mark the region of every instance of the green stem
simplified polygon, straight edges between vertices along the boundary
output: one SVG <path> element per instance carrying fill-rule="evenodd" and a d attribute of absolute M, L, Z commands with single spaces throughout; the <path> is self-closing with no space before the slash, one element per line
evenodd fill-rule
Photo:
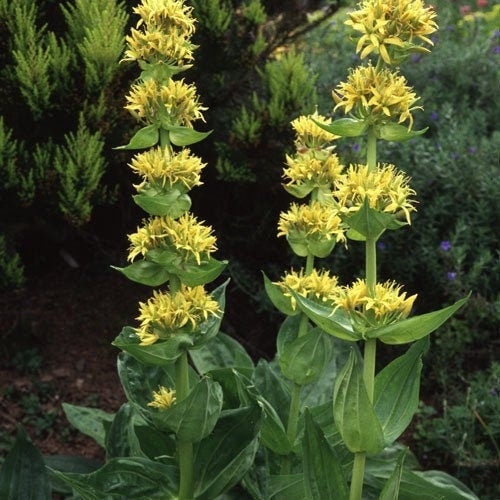
<path fill-rule="evenodd" d="M 376 143 L 377 139 L 373 127 L 369 127 L 367 134 L 367 165 L 369 170 L 375 170 L 377 162 L 377 145 Z"/>
<path fill-rule="evenodd" d="M 300 398 L 302 387 L 300 384 L 294 383 L 292 389 L 289 413 L 287 428 L 287 435 L 289 442 L 293 444 L 296 438 L 300 411 Z M 301 337 L 307 334 L 309 321 L 306 315 L 302 313 L 297 336 Z M 291 464 L 290 456 L 285 456 L 282 461 L 281 470 L 282 475 L 290 474 Z M 309 253 L 306 259 L 305 274 L 306 276 L 310 274 L 314 268 L 314 256 Z"/>
<path fill-rule="evenodd" d="M 179 500 L 191 500 L 193 496 L 193 446 L 191 442 L 177 439 L 177 450 L 180 475 Z M 176 360 L 175 366 L 176 388 L 176 399 L 180 402 L 188 396 L 190 390 L 189 385 L 189 372 L 188 355 L 185 350 L 180 357 Z"/>
<path fill-rule="evenodd" d="M 364 474 L 366 454 L 361 452 L 355 454 L 352 472 L 351 484 L 349 500 L 362 500 L 362 495 Z"/>
<path fill-rule="evenodd" d="M 368 339 L 365 343 L 364 350 L 363 373 L 363 378 L 370 401 L 373 402 L 374 392 L 374 385 L 376 362 L 376 339 Z M 377 280 L 377 273 L 376 238 L 367 238 L 365 246 L 365 269 L 367 292 L 368 296 L 374 296 Z M 352 474 L 350 490 L 350 500 L 362 500 L 362 495 L 365 469 L 366 453 L 365 452 L 355 453 Z M 377 168 L 377 139 L 372 127 L 368 129 L 367 140 L 367 166 L 371 172 Z"/>

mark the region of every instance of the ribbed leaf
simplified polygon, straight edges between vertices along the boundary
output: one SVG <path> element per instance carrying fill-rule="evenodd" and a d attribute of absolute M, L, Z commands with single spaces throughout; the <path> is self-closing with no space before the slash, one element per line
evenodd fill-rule
<path fill-rule="evenodd" d="M 72 405 L 67 403 L 63 403 L 62 406 L 68 421 L 79 431 L 95 440 L 101 447 L 105 448 L 106 434 L 115 415 L 96 408 L 94 408 Z"/>
<path fill-rule="evenodd" d="M 47 471 L 42 456 L 36 447 L 32 444 L 24 430 L 20 427 L 13 447 L 7 456 L 0 471 L 0 498 L 6 500 L 50 500 L 51 496 L 51 490 Z"/>
<path fill-rule="evenodd" d="M 211 500 L 239 482 L 243 476 L 251 468 L 258 446 L 258 435 L 262 420 L 262 411 L 257 405 L 224 412 L 212 433 L 206 438 L 198 443 L 194 453 L 194 476 L 196 481 L 195 490 L 195 498 L 202 500 Z"/>
<path fill-rule="evenodd" d="M 113 149 L 119 150 L 123 150 L 144 149 L 149 148 L 157 144 L 159 139 L 159 130 L 157 125 L 149 125 L 138 130 L 127 145 L 120 146 Z"/>
<path fill-rule="evenodd" d="M 313 419 L 309 411 L 305 411 L 305 429 L 302 444 L 304 472 L 305 499 L 320 500 L 327 498 L 342 500 L 349 498 L 349 491 L 341 463 L 334 450 L 328 443 L 321 429 Z"/>
<path fill-rule="evenodd" d="M 430 334 L 438 328 L 467 302 L 470 295 L 458 301 L 452 305 L 439 310 L 409 318 L 401 321 L 368 331 L 366 335 L 369 338 L 377 338 L 387 344 L 402 344 L 414 341 L 422 338 Z"/>
<path fill-rule="evenodd" d="M 416 343 L 403 355 L 389 363 L 375 378 L 374 399 L 374 408 L 383 429 L 385 442 L 388 446 L 399 437 L 409 424 L 418 408 L 419 400 L 420 377 L 422 366 L 421 356 L 428 347 L 428 338 Z"/>
<path fill-rule="evenodd" d="M 333 410 L 335 422 L 348 449 L 352 452 L 364 452 L 375 454 L 381 451 L 384 445 L 384 438 L 381 426 L 367 393 L 362 374 L 359 368 L 356 355 L 352 352 L 346 364 L 339 374 L 335 384 Z"/>
<path fill-rule="evenodd" d="M 151 410 L 151 416 L 152 420 L 157 427 L 162 430 L 169 430 L 175 433 L 180 441 L 197 442 L 206 437 L 213 429 L 221 413 L 223 397 L 221 386 L 216 382 L 208 378 L 204 378 L 194 387 L 186 398 L 165 410 Z"/>

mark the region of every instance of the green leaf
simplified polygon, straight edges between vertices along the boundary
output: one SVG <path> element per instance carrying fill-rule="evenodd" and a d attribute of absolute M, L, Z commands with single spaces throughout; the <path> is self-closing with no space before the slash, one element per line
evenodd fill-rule
<path fill-rule="evenodd" d="M 404 468 L 401 477 L 398 500 L 479 500 L 477 496 L 466 486 L 455 478 L 441 471 L 412 471 Z M 394 465 L 389 472 L 384 465 L 380 468 L 379 464 L 369 464 L 367 460 L 367 465 L 365 475 L 365 484 L 377 490 L 382 491 L 388 479 L 393 473 Z"/>
<path fill-rule="evenodd" d="M 140 341 L 136 335 L 135 330 L 131 327 L 125 326 L 112 343 L 115 346 L 130 354 L 143 363 L 155 365 L 163 365 L 173 363 L 185 350 L 194 345 L 194 335 L 178 333 L 166 340 L 157 342 L 151 345 L 140 345 Z"/>
<path fill-rule="evenodd" d="M 175 498 L 178 489 L 177 482 L 177 470 L 175 466 L 157 462 L 141 457 L 131 458 L 113 458 L 97 471 L 88 474 L 63 473 L 52 469 L 52 474 L 70 486 L 79 495 L 86 500 L 101 500 L 111 498 L 141 498 L 154 499 Z"/>
<path fill-rule="evenodd" d="M 299 308 L 293 309 L 290 297 L 286 297 L 280 287 L 272 282 L 263 272 L 264 284 L 266 292 L 273 305 L 281 312 L 288 316 L 292 316 L 300 314 Z"/>
<path fill-rule="evenodd" d="M 283 188 L 291 195 L 297 198 L 302 199 L 309 195 L 313 191 L 314 187 L 308 184 L 304 184 L 298 185 L 297 184 L 289 185 L 283 184 Z"/>
<path fill-rule="evenodd" d="M 0 472 L 0 498 L 7 500 L 50 500 L 52 496 L 48 474 L 41 454 L 37 448 L 32 444 L 23 428 L 19 426 L 17 437 L 12 448 L 6 457 Z"/>
<path fill-rule="evenodd" d="M 313 419 L 308 409 L 305 410 L 305 430 L 302 443 L 304 472 L 305 498 L 308 499 L 320 500 L 326 498 L 334 498 L 340 500 L 345 500 L 349 498 L 349 490 L 346 479 L 344 475 L 342 465 L 335 452 L 328 443 L 321 429 Z"/>
<path fill-rule="evenodd" d="M 427 338 L 416 343 L 403 355 L 394 360 L 378 373 L 375 379 L 374 396 L 374 408 L 382 427 L 386 444 L 390 444 L 399 437 L 409 424 L 418 408 L 419 400 L 420 377 L 422 366 L 421 358 L 429 343 Z"/>
<path fill-rule="evenodd" d="M 189 210 L 191 206 L 191 200 L 187 193 L 183 193 L 177 188 L 172 189 L 159 192 L 154 190 L 150 192 L 142 192 L 134 196 L 133 197 L 134 202 L 141 208 L 150 215 L 163 216 L 169 216 L 175 219 L 181 216 Z"/>
<path fill-rule="evenodd" d="M 105 448 L 106 437 L 106 433 L 114 418 L 114 414 L 106 412 L 97 408 L 93 408 L 73 405 L 67 403 L 63 403 L 62 406 L 68 421 L 79 431 L 95 440 L 101 447 Z"/>
<path fill-rule="evenodd" d="M 363 135 L 367 129 L 367 125 L 364 120 L 360 120 L 352 118 L 341 118 L 328 125 L 313 120 L 315 124 L 324 130 L 333 134 L 338 135 L 344 137 L 357 137 Z"/>
<path fill-rule="evenodd" d="M 401 453 L 396 463 L 394 470 L 388 480 L 385 484 L 383 489 L 379 497 L 379 500 L 393 500 L 399 498 L 399 492 L 401 480 L 403 472 L 403 463 L 408 449 L 404 449 Z"/>
<path fill-rule="evenodd" d="M 124 403 L 121 407 L 117 413 L 116 413 L 106 437 L 106 460 L 113 458 L 131 456 L 145 456 L 142 452 L 134 428 L 135 413 L 132 405 L 128 403 Z"/>
<path fill-rule="evenodd" d="M 221 274 L 227 265 L 229 261 L 219 261 L 211 257 L 209 260 L 196 265 L 187 263 L 179 266 L 174 272 L 184 284 L 192 287 L 202 285 L 204 285 L 213 281 Z"/>
<path fill-rule="evenodd" d="M 277 363 L 270 363 L 263 359 L 260 359 L 254 371 L 252 380 L 259 393 L 262 394 L 277 412 L 282 422 L 288 422 L 288 412 L 290 404 L 290 389 L 288 383 L 279 371 Z"/>
<path fill-rule="evenodd" d="M 127 277 L 130 280 L 147 286 L 156 287 L 163 284 L 169 280 L 170 273 L 163 267 L 156 263 L 143 259 L 134 262 L 128 266 L 123 268 L 111 266 L 113 269 L 117 270 Z"/>
<path fill-rule="evenodd" d="M 360 335 L 353 331 L 348 317 L 344 311 L 339 308 L 334 312 L 333 308 L 328 306 L 323 305 L 304 297 L 291 290 L 290 292 L 296 300 L 301 310 L 307 315 L 310 320 L 327 333 L 343 340 L 352 341 L 360 340 Z"/>
<path fill-rule="evenodd" d="M 204 139 L 210 135 L 212 131 L 206 132 L 198 132 L 191 128 L 179 126 L 169 126 L 168 128 L 169 136 L 171 143 L 177 146 L 187 146 L 198 142 Z"/>
<path fill-rule="evenodd" d="M 127 145 L 120 146 L 113 149 L 119 150 L 123 150 L 144 149 L 154 146 L 158 143 L 159 139 L 159 129 L 157 125 L 149 125 L 145 127 L 138 130 Z"/>
<path fill-rule="evenodd" d="M 61 481 L 52 473 L 51 469 L 62 472 L 71 472 L 81 474 L 87 474 L 93 472 L 102 466 L 102 462 L 97 460 L 80 456 L 66 455 L 51 455 L 49 456 L 44 456 L 45 465 L 49 468 L 49 475 L 53 491 L 58 493 L 71 494 L 73 490 L 66 483 Z"/>
<path fill-rule="evenodd" d="M 194 349 L 189 352 L 192 361 L 196 369 L 201 375 L 215 369 L 229 367 L 237 370 L 241 370 L 250 375 L 254 367 L 253 361 L 241 344 L 231 337 L 223 333 L 219 333 L 216 338 L 212 339 L 198 349 Z"/>
<path fill-rule="evenodd" d="M 287 455 L 292 451 L 292 446 L 286 432 L 284 425 L 275 409 L 272 406 L 264 397 L 260 396 L 256 398 L 264 413 L 264 419 L 260 434 L 261 441 L 264 446 L 279 455 Z"/>
<path fill-rule="evenodd" d="M 288 317 L 285 321 L 280 329 L 278 336 L 278 350 L 277 355 L 281 370 L 284 376 L 290 380 L 300 385 L 305 385 L 313 382 L 319 379 L 330 360 L 333 354 L 333 339 L 325 334 L 318 328 L 311 329 L 304 336 L 297 337 L 299 325 L 291 328 L 287 327 L 291 322 L 287 320 L 298 318 L 300 317 Z"/>
<path fill-rule="evenodd" d="M 352 239 L 359 238 L 358 234 L 365 238 L 377 239 L 386 229 L 397 229 L 407 224 L 396 219 L 395 215 L 379 211 L 372 208 L 369 205 L 368 199 L 365 197 L 363 204 L 358 211 L 353 214 L 343 218 L 346 223 L 356 232 L 351 235 Z"/>
<path fill-rule="evenodd" d="M 384 446 L 384 437 L 380 422 L 369 399 L 361 371 L 358 365 L 357 356 L 352 351 L 346 364 L 339 374 L 335 384 L 333 406 L 334 420 L 347 447 L 352 453 L 365 452 L 372 454 L 380 453 Z"/>
<path fill-rule="evenodd" d="M 470 293 L 468 296 L 443 309 L 420 315 L 411 317 L 401 321 L 370 330 L 366 334 L 367 338 L 377 338 L 387 344 L 402 344 L 414 341 L 422 338 L 430 334 L 438 328 L 457 311 L 465 304 L 470 296 Z"/>
<path fill-rule="evenodd" d="M 133 357 L 125 353 L 120 353 L 117 362 L 118 374 L 127 398 L 130 403 L 147 422 L 151 422 L 150 411 L 146 405 L 154 399 L 152 395 L 154 391 L 158 391 L 159 386 L 170 388 L 174 388 L 174 367 L 169 365 L 153 366 L 142 363 Z"/>
<path fill-rule="evenodd" d="M 278 496 L 279 499 L 294 500 L 304 500 L 305 496 L 304 483 L 304 479 L 303 474 L 291 474 L 289 475 L 283 475 L 275 476 L 271 475 L 269 479 L 269 499 Z"/>
<path fill-rule="evenodd" d="M 167 409 L 150 410 L 153 423 L 161 430 L 169 430 L 175 433 L 180 441 L 197 442 L 206 437 L 213 429 L 218 419 L 222 409 L 223 395 L 221 387 L 218 383 L 208 378 L 203 378 L 190 392 L 186 398 Z"/>
<path fill-rule="evenodd" d="M 429 129 L 427 127 L 418 131 L 409 131 L 407 127 L 396 123 L 391 122 L 377 128 L 376 131 L 377 137 L 384 140 L 398 142 L 402 142 L 422 135 Z"/>
<path fill-rule="evenodd" d="M 212 433 L 195 447 L 194 456 L 195 498 L 202 500 L 213 499 L 239 482 L 252 465 L 259 444 L 258 435 L 262 421 L 262 410 L 257 405 L 223 412 Z"/>

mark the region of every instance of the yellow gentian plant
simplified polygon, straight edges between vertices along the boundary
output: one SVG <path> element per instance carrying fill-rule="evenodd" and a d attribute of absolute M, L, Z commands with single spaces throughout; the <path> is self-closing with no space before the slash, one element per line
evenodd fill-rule
<path fill-rule="evenodd" d="M 333 91 L 334 111 L 346 114 L 330 123 L 323 119 L 313 120 L 323 131 L 345 137 L 364 137 L 366 141 L 366 163 L 347 166 L 335 179 L 329 193 L 321 192 L 326 207 L 334 207 L 349 240 L 363 242 L 365 249 L 365 277 L 343 287 L 333 278 L 331 291 L 310 296 L 292 280 L 285 280 L 278 286 L 294 299 L 293 308 L 298 309 L 324 332 L 344 341 L 364 343 L 364 356 L 359 356 L 353 351 L 335 381 L 333 395 L 333 418 L 344 444 L 353 455 L 352 473 L 350 483 L 340 478 L 336 498 L 360 500 L 362 496 L 367 456 L 378 454 L 398 438 L 410 422 L 417 408 L 422 354 L 427 347 L 426 337 L 463 305 L 464 299 L 445 309 L 409 318 L 416 296 L 408 296 L 399 284 L 391 281 L 379 282 L 377 278 L 377 241 L 386 230 L 395 230 L 411 224 L 411 215 L 416 209 L 415 191 L 410 187 L 410 179 L 394 165 L 380 162 L 377 157 L 378 140 L 403 141 L 414 138 L 426 131 L 413 131 L 413 113 L 421 108 L 418 97 L 396 66 L 414 52 L 428 52 L 432 42 L 429 37 L 437 28 L 435 12 L 420 0 L 365 0 L 350 13 L 346 24 L 351 26 L 358 37 L 356 48 L 362 62 Z M 418 340 L 406 353 L 376 373 L 377 340 L 387 344 L 404 344 Z M 380 498 L 397 498 L 401 477 L 403 455 L 393 473 L 388 480 Z M 280 221 L 280 235 L 297 218 L 295 210 Z M 300 232 L 294 227 L 287 235 L 293 249 Z M 326 210 L 321 219 L 329 220 Z"/>

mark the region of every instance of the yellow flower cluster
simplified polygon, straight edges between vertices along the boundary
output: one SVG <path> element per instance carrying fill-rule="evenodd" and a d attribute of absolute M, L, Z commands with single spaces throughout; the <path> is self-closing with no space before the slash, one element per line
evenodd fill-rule
<path fill-rule="evenodd" d="M 193 332 L 204 322 L 213 317 L 218 317 L 221 312 L 218 304 L 205 290 L 202 286 L 190 287 L 182 284 L 180 290 L 173 295 L 155 290 L 152 297 L 146 302 L 139 302 L 139 310 L 140 314 L 137 318 L 140 322 L 140 326 L 136 330 L 136 334 L 141 341 L 140 345 L 151 345 L 161 339 L 165 339 L 181 331 L 187 333 Z"/>
<path fill-rule="evenodd" d="M 300 116 L 291 122 L 292 127 L 296 133 L 296 146 L 299 151 L 304 148 L 317 149 L 326 147 L 331 142 L 339 137 L 325 130 L 316 124 L 315 121 L 324 125 L 330 125 L 332 120 L 323 116 L 318 114 L 317 112 L 307 116 Z"/>
<path fill-rule="evenodd" d="M 329 270 L 319 270 L 313 269 L 310 274 L 305 275 L 303 268 L 298 272 L 292 270 L 284 275 L 281 280 L 274 283 L 278 286 L 286 297 L 290 298 L 292 308 L 295 310 L 297 306 L 295 298 L 290 294 L 290 289 L 304 297 L 323 302 L 335 303 L 336 298 L 338 294 L 338 281 L 336 276 L 330 275 Z"/>
<path fill-rule="evenodd" d="M 168 188 L 177 187 L 182 191 L 188 191 L 194 187 L 202 184 L 200 177 L 200 173 L 206 164 L 202 163 L 200 158 L 191 154 L 190 150 L 186 148 L 177 153 L 172 153 L 169 148 L 157 147 L 138 154 L 134 156 L 129 165 L 133 171 L 142 177 L 143 182 L 135 187 L 140 191 L 146 184 L 163 188 Z"/>
<path fill-rule="evenodd" d="M 184 0 L 142 0 L 141 4 L 133 9 L 134 13 L 139 15 L 141 18 L 138 23 L 138 27 L 144 24 L 168 31 L 177 30 L 191 36 L 195 29 L 194 23 L 195 21 L 191 14 L 193 9 L 185 4 Z"/>
<path fill-rule="evenodd" d="M 216 238 L 212 233 L 212 228 L 197 221 L 196 217 L 187 212 L 178 219 L 174 219 L 168 216 L 161 217 L 159 216 L 150 218 L 137 232 L 127 235 L 131 244 L 129 250 L 128 260 L 132 261 L 139 255 L 145 256 L 149 250 L 159 248 L 175 250 L 180 256 L 183 262 L 194 259 L 198 265 L 204 260 L 209 258 L 211 253 L 216 250 Z"/>
<path fill-rule="evenodd" d="M 207 109 L 200 104 L 196 88 L 193 84 L 187 84 L 182 80 L 169 80 L 165 84 L 153 79 L 148 79 L 132 85 L 130 92 L 126 97 L 128 104 L 124 107 L 129 110 L 134 117 L 145 122 L 167 125 L 176 125 L 191 126 L 192 122 L 199 119 L 204 120 L 202 112 Z"/>
<path fill-rule="evenodd" d="M 195 19 L 191 16 L 192 9 L 179 0 L 145 0 L 132 10 L 141 17 L 136 26 L 143 29 L 131 29 L 131 35 L 126 37 L 128 48 L 125 53 L 124 60 L 142 60 L 148 62 L 164 62 L 181 64 L 185 61 L 193 60 L 192 52 L 196 47 L 190 43 L 190 39 L 195 29 Z"/>
<path fill-rule="evenodd" d="M 355 116 L 363 120 L 368 119 L 368 125 L 383 124 L 397 117 L 399 124 L 409 120 L 409 130 L 413 126 L 413 120 L 412 111 L 423 108 L 414 105 L 419 99 L 411 87 L 407 86 L 405 77 L 386 68 L 378 70 L 370 64 L 351 69 L 346 82 L 341 82 L 332 93 L 333 98 L 336 103 L 334 110 L 343 107 L 346 114 L 353 112 Z"/>
<path fill-rule="evenodd" d="M 283 171 L 283 178 L 288 179 L 287 186 L 298 185 L 296 186 L 308 185 L 312 189 L 317 187 L 324 188 L 331 188 L 341 173 L 344 167 L 340 163 L 338 156 L 334 153 L 324 150 L 308 150 L 303 153 L 297 153 L 293 156 L 286 155 L 286 161 L 287 167 Z"/>
<path fill-rule="evenodd" d="M 403 213 L 407 223 L 411 224 L 410 213 L 415 210 L 414 205 L 415 201 L 410 198 L 417 193 L 409 185 L 410 178 L 390 164 L 378 164 L 377 169 L 372 170 L 366 165 L 351 165 L 345 174 L 338 179 L 335 195 L 344 212 L 356 212 L 363 204 L 366 197 L 371 208 L 384 212 L 395 214 Z"/>
<path fill-rule="evenodd" d="M 428 37 L 438 29 L 435 20 L 436 14 L 433 9 L 425 7 L 422 0 L 364 0 L 359 8 L 349 14 L 350 19 L 345 23 L 362 34 L 357 43 L 356 51 L 362 59 L 372 53 L 379 54 L 386 64 L 397 64 L 405 58 L 409 51 L 428 51 L 423 47 L 415 45 L 414 40 L 418 39 L 432 46 L 432 42 Z"/>
<path fill-rule="evenodd" d="M 359 279 L 350 286 L 343 287 L 336 299 L 337 306 L 349 313 L 355 325 L 362 326 L 381 326 L 385 324 L 392 323 L 406 318 L 410 314 L 412 307 L 417 295 L 407 297 L 405 292 L 401 292 L 402 287 L 394 282 L 390 281 L 383 283 L 376 283 L 373 294 L 369 293 L 365 280 Z"/>
<path fill-rule="evenodd" d="M 174 404 L 176 400 L 176 391 L 172 389 L 172 390 L 168 389 L 164 386 L 160 386 L 158 391 L 153 391 L 153 400 L 147 404 L 147 406 L 154 407 L 163 410 L 170 408 Z"/>
<path fill-rule="evenodd" d="M 278 225 L 278 237 L 283 236 L 289 237 L 293 239 L 309 239 L 328 240 L 345 241 L 345 229 L 336 209 L 324 205 L 319 202 L 313 202 L 309 205 L 293 203 L 288 212 L 281 213 Z"/>

